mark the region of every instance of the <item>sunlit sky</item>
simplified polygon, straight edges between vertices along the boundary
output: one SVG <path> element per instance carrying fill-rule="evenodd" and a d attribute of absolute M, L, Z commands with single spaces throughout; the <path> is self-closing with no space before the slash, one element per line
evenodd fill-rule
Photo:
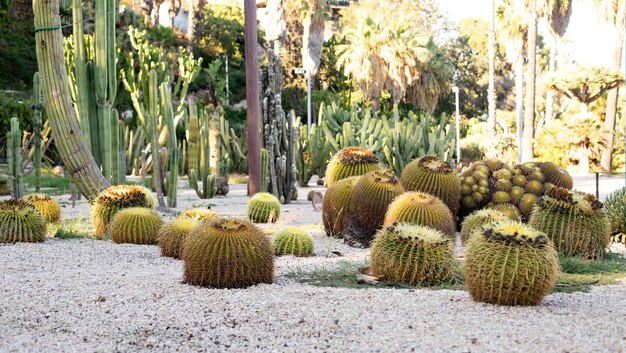
<path fill-rule="evenodd" d="M 612 33 L 608 30 L 608 26 L 598 23 L 593 12 L 591 5 L 592 0 L 574 0 L 571 20 L 564 38 L 571 59 L 581 64 L 604 65 L 609 65 L 612 60 L 612 49 L 614 39 Z M 489 23 L 491 16 L 491 0 L 439 0 L 439 5 L 442 12 L 446 13 L 451 20 L 456 21 L 469 17 L 480 17 Z M 496 0 L 496 7 L 499 2 Z M 540 29 L 545 27 L 545 23 Z"/>

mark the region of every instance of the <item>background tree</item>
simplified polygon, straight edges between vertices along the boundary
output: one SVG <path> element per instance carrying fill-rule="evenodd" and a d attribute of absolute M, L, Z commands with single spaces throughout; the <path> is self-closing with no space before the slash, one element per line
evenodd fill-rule
<path fill-rule="evenodd" d="M 568 26 L 572 11 L 572 0 L 550 0 L 554 4 L 550 5 L 551 11 L 548 13 L 547 18 L 550 33 L 552 37 L 552 42 L 550 46 L 549 73 L 554 73 L 556 69 L 556 63 L 557 51 L 560 41 Z M 547 124 L 552 120 L 554 99 L 552 90 L 548 90 L 546 93 L 546 101 L 545 120 Z"/>
<path fill-rule="evenodd" d="M 312 83 L 316 76 L 319 68 L 322 48 L 324 41 L 324 22 L 327 16 L 327 8 L 325 0 L 305 0 L 302 8 L 304 16 L 302 23 L 303 28 L 302 51 L 302 60 L 303 68 L 307 69 L 307 74 Z"/>

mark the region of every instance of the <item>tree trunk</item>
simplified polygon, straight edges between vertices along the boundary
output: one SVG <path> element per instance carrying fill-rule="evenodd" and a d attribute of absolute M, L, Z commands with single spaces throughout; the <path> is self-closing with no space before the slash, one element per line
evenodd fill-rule
<path fill-rule="evenodd" d="M 532 14 L 529 24 L 528 31 L 527 52 L 528 64 L 527 68 L 524 122 L 522 142 L 522 162 L 527 162 L 534 158 L 533 140 L 534 136 L 535 110 L 536 71 L 536 51 L 537 29 L 537 18 L 536 14 Z"/>
<path fill-rule="evenodd" d="M 619 87 L 617 87 L 608 91 L 605 120 L 604 125 L 605 130 L 608 131 L 606 142 L 606 148 L 603 150 L 601 160 L 601 166 L 603 170 L 609 173 L 612 171 L 612 158 L 614 143 L 617 107 L 618 103 L 618 93 Z M 616 70 L 620 69 L 621 65 L 624 36 L 623 28 L 616 27 L 616 40 L 613 55 L 613 65 Z"/>
<path fill-rule="evenodd" d="M 316 75 L 319 68 L 323 42 L 324 32 L 324 17 L 317 14 L 317 12 L 322 10 L 317 8 L 316 1 L 318 0 L 309 0 L 310 5 L 306 16 L 303 22 L 302 56 L 302 60 L 303 66 L 311 76 L 312 81 Z"/>
<path fill-rule="evenodd" d="M 99 192 L 110 185 L 103 175 L 94 161 L 85 142 L 75 111 L 71 103 L 67 71 L 65 66 L 63 40 L 62 32 L 56 28 L 51 30 L 42 30 L 35 33 L 37 46 L 36 50 L 38 61 L 38 67 L 42 80 L 42 91 L 44 98 L 44 105 L 52 130 L 52 134 L 57 148 L 67 171 L 80 193 L 88 199 L 95 199 Z M 59 15 L 59 0 L 34 0 L 33 5 L 35 29 L 59 27 L 61 23 Z"/>
<path fill-rule="evenodd" d="M 248 146 L 248 154 L 247 156 L 249 180 L 248 189 L 250 196 L 261 191 L 260 130 L 260 113 L 258 71 L 257 33 L 256 12 L 256 0 L 244 0 L 245 28 L 245 48 L 246 82 L 247 116 Z"/>
<path fill-rule="evenodd" d="M 188 24 L 187 33 L 188 39 L 190 43 L 193 43 L 195 31 L 195 16 L 196 18 L 194 0 L 188 0 L 189 11 L 188 14 Z"/>
<path fill-rule="evenodd" d="M 488 131 L 495 131 L 496 115 L 495 117 L 496 103 L 495 80 L 495 57 L 496 53 L 495 30 L 495 0 L 492 0 L 492 20 L 490 26 L 488 38 L 489 64 L 489 77 L 488 100 Z"/>
<path fill-rule="evenodd" d="M 521 54 L 520 54 L 515 65 L 515 78 L 516 100 L 516 120 L 517 132 L 518 154 L 518 163 L 521 163 L 522 159 L 522 142 L 523 120 L 523 58 Z"/>
<path fill-rule="evenodd" d="M 546 99 L 545 122 L 546 125 L 552 121 L 553 115 L 554 93 L 552 89 L 548 89 L 546 93 Z M 550 49 L 549 68 L 549 73 L 553 75 L 556 69 L 557 44 L 557 40 L 554 36 L 554 42 Z"/>

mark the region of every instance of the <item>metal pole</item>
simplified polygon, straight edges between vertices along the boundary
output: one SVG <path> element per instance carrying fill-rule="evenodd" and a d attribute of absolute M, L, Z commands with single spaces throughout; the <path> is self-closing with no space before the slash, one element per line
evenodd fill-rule
<path fill-rule="evenodd" d="M 261 171 L 260 138 L 260 109 L 259 94 L 257 36 L 256 5 L 256 0 L 244 0 L 244 8 L 245 50 L 246 82 L 247 116 L 248 148 L 247 162 L 248 160 L 248 172 L 249 176 L 248 191 L 251 196 L 261 191 Z"/>
<path fill-rule="evenodd" d="M 456 144 L 457 160 L 457 164 L 460 164 L 461 155 L 460 138 L 460 118 L 459 97 L 459 87 L 455 87 L 456 109 Z"/>
<path fill-rule="evenodd" d="M 626 148 L 626 123 L 625 125 L 625 142 L 624 140 L 625 148 Z M 623 67 L 624 67 L 624 75 L 626 78 L 626 62 Z M 624 39 L 626 43 L 626 25 L 624 26 L 625 32 Z M 624 174 L 625 182 L 625 186 L 626 184 L 626 163 L 625 166 L 625 176 Z M 626 56 L 624 53 L 622 56 L 623 60 L 626 60 Z M 626 4 L 624 7 L 625 15 L 626 17 Z M 624 45 L 623 46 L 625 51 L 626 49 L 626 44 Z M 625 101 L 626 99 L 626 94 L 625 96 Z M 625 155 L 626 153 L 626 149 L 625 150 Z"/>
<path fill-rule="evenodd" d="M 311 105 L 311 76 L 307 69 L 307 74 L 306 72 L 307 78 L 307 125 L 309 134 L 310 134 L 312 122 Z"/>
<path fill-rule="evenodd" d="M 225 84 L 226 94 L 226 105 L 229 105 L 229 58 L 227 54 L 225 56 L 225 66 L 226 80 Z"/>

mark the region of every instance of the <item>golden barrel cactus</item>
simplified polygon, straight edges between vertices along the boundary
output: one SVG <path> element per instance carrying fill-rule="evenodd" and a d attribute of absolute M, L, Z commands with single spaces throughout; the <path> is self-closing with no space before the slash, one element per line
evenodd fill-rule
<path fill-rule="evenodd" d="M 325 178 L 325 182 L 328 187 L 332 186 L 335 182 L 348 177 L 362 175 L 372 171 L 380 169 L 379 159 L 369 150 L 359 147 L 346 147 L 335 154 L 330 160 L 326 169 Z"/>
<path fill-rule="evenodd" d="M 422 192 L 406 192 L 395 199 L 388 209 L 384 221 L 384 226 L 389 226 L 397 222 L 403 222 L 420 225 L 432 228 L 440 231 L 451 239 L 455 239 L 456 233 L 456 225 L 454 217 L 447 206 L 438 197 Z"/>
<path fill-rule="evenodd" d="M 418 160 L 414 160 L 405 167 L 400 178 L 400 182 L 406 191 L 415 191 L 427 193 L 436 196 L 444 202 L 455 216 L 459 207 L 459 201 L 461 193 L 461 183 L 454 170 L 449 164 L 434 156 L 427 156 Z"/>
<path fill-rule="evenodd" d="M 24 197 L 25 201 L 31 204 L 41 213 L 47 223 L 56 223 L 60 221 L 61 217 L 61 208 L 59 203 L 46 194 L 36 193 L 38 194 L 31 194 Z"/>
<path fill-rule="evenodd" d="M 156 244 L 157 235 L 163 223 L 159 215 L 149 208 L 139 207 L 124 208 L 115 214 L 109 226 L 109 232 L 112 240 L 116 243 L 148 244 Z"/>
<path fill-rule="evenodd" d="M 262 193 L 258 193 L 251 197 L 248 203 L 247 210 L 248 218 L 255 223 L 273 223 L 277 222 L 281 212 L 281 203 L 274 195 L 263 192 Z"/>
<path fill-rule="evenodd" d="M 324 195 L 322 205 L 322 219 L 325 231 L 328 236 L 337 237 L 341 237 L 344 229 L 345 222 L 350 211 L 352 193 L 357 182 L 360 177 L 358 175 L 340 180 L 330 186 Z"/>
<path fill-rule="evenodd" d="M 156 239 L 160 247 L 162 256 L 171 257 L 179 259 L 182 251 L 182 247 L 185 239 L 189 234 L 192 231 L 200 224 L 200 221 L 194 218 L 178 218 L 180 219 L 175 219 L 163 225 L 158 232 Z"/>
<path fill-rule="evenodd" d="M 25 242 L 32 243 L 44 241 L 47 233 L 46 223 L 42 215 L 33 205 L 22 200 L 8 200 L 0 202 L 0 243 L 6 243 Z"/>
<path fill-rule="evenodd" d="M 100 193 L 94 201 L 94 204 L 92 209 L 91 220 L 96 232 L 97 238 L 105 238 L 108 225 L 119 210 L 126 208 L 137 207 L 154 208 L 156 204 L 152 193 L 144 187 L 129 185 L 118 185 L 109 187 Z"/>

